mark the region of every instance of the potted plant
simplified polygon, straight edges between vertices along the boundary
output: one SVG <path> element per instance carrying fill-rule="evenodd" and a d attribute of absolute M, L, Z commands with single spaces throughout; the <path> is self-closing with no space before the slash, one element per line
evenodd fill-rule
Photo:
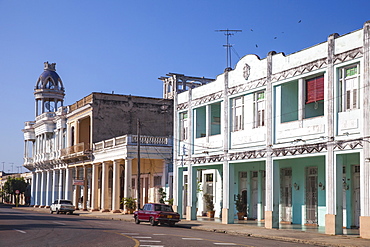
<path fill-rule="evenodd" d="M 238 220 L 244 220 L 244 216 L 246 213 L 246 207 L 245 203 L 244 203 L 241 195 L 239 194 L 237 195 L 236 196 L 235 203 L 236 209 L 238 212 L 237 211 Z"/>
<path fill-rule="evenodd" d="M 135 211 L 136 207 L 136 198 L 128 197 L 126 198 L 122 198 L 121 204 L 124 204 L 126 207 L 127 212 L 125 213 L 130 214 L 131 214 Z"/>
<path fill-rule="evenodd" d="M 206 205 L 207 215 L 210 218 L 214 218 L 215 211 L 214 210 L 213 196 L 207 193 L 203 195 L 204 200 Z"/>

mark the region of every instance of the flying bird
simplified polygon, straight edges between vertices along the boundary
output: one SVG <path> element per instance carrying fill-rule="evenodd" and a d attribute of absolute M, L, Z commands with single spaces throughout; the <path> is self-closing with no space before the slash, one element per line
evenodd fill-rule
<path fill-rule="evenodd" d="M 301 23 L 301 20 L 299 20 L 298 23 Z"/>
<path fill-rule="evenodd" d="M 274 39 L 277 39 L 277 37 L 274 37 Z"/>
<path fill-rule="evenodd" d="M 256 45 L 255 45 L 257 49 L 258 47 L 257 43 Z"/>
<path fill-rule="evenodd" d="M 253 31 L 253 29 L 250 29 L 250 31 Z"/>

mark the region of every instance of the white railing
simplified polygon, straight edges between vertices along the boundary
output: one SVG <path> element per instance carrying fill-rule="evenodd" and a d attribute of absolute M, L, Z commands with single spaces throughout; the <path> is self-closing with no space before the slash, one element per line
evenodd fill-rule
<path fill-rule="evenodd" d="M 39 121 L 43 119 L 51 119 L 55 117 L 57 115 L 53 112 L 45 112 L 47 113 L 42 113 L 42 114 L 36 117 L 36 121 Z"/>
<path fill-rule="evenodd" d="M 138 140 L 138 139 L 137 135 L 124 135 L 126 136 L 122 136 L 106 140 L 96 143 L 94 143 L 94 151 L 106 149 L 104 148 L 111 148 L 123 145 L 136 145 Z M 171 141 L 169 137 L 144 136 L 140 136 L 140 144 L 143 145 L 158 145 L 162 146 L 163 145 L 167 146 L 171 145 Z"/>

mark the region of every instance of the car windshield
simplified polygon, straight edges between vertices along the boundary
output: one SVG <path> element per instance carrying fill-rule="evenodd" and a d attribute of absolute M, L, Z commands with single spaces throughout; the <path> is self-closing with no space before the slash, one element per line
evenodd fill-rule
<path fill-rule="evenodd" d="M 60 203 L 61 204 L 73 205 L 71 201 L 65 200 L 61 200 Z"/>
<path fill-rule="evenodd" d="M 173 212 L 173 210 L 171 206 L 169 205 L 155 205 L 155 211 L 162 211 L 169 212 Z"/>

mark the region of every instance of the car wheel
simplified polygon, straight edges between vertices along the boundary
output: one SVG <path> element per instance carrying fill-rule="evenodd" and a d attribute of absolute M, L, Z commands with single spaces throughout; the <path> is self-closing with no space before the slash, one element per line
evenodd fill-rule
<path fill-rule="evenodd" d="M 154 218 L 150 218 L 150 224 L 151 226 L 155 226 L 159 223 L 157 222 L 155 222 Z"/>
<path fill-rule="evenodd" d="M 136 224 L 140 224 L 140 221 L 137 215 L 135 218 L 135 222 Z"/>
<path fill-rule="evenodd" d="M 50 210 L 50 214 L 53 214 L 53 212 L 51 208 Z"/>
<path fill-rule="evenodd" d="M 57 208 L 56 213 L 57 214 L 59 214 L 59 210 Z"/>
<path fill-rule="evenodd" d="M 169 224 L 168 222 L 169 226 L 172 226 L 170 227 L 175 226 L 175 222 L 169 222 Z"/>

